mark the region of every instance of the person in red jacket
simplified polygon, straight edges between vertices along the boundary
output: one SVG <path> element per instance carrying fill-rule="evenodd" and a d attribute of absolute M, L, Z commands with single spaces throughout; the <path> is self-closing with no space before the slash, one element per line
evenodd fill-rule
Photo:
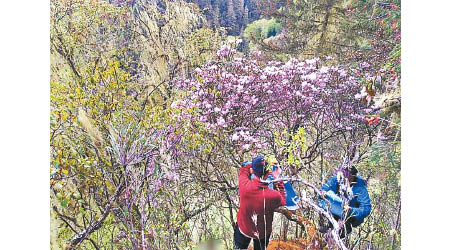
<path fill-rule="evenodd" d="M 262 155 L 252 159 L 252 163 L 247 164 L 240 169 L 239 178 L 239 187 L 240 207 L 237 214 L 237 222 L 234 231 L 234 249 L 247 249 L 249 244 L 253 238 L 254 250 L 266 249 L 272 230 L 272 225 L 274 210 L 279 207 L 286 205 L 285 191 L 282 181 L 280 181 L 274 185 L 277 190 L 269 189 L 267 184 L 260 181 L 262 179 L 266 179 L 270 173 L 267 169 L 268 164 Z M 256 175 L 252 180 L 251 177 L 252 174 Z"/>

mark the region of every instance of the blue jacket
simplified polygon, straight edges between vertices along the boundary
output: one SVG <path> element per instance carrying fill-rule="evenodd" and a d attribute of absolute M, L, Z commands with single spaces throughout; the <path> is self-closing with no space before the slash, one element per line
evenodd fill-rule
<path fill-rule="evenodd" d="M 366 182 L 361 176 L 357 175 L 357 179 L 356 183 L 352 186 L 352 190 L 354 197 L 350 202 L 349 207 L 350 205 L 350 216 L 354 216 L 355 222 L 352 226 L 357 226 L 361 224 L 366 217 L 370 214 L 371 210 L 371 203 L 369 195 L 366 186 Z M 321 190 L 324 190 L 326 192 L 331 190 L 332 192 L 337 193 L 337 186 L 338 182 L 336 176 L 332 176 L 322 187 Z M 322 208 L 326 208 L 325 201 L 319 198 L 319 204 Z"/>

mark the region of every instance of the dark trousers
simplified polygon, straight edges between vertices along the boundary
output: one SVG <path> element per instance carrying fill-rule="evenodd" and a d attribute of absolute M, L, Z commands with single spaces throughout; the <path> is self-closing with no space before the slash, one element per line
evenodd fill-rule
<path fill-rule="evenodd" d="M 344 238 L 352 232 L 352 224 L 354 219 L 352 216 L 351 218 L 347 218 L 345 222 L 345 226 L 340 230 L 340 238 Z M 336 219 L 340 218 L 336 216 L 338 218 L 334 218 Z"/>
<path fill-rule="evenodd" d="M 247 249 L 251 240 L 251 238 L 249 238 L 242 234 L 239 229 L 237 223 L 234 229 L 234 249 Z M 269 242 L 269 237 L 266 238 L 268 239 L 264 239 L 256 240 L 258 239 L 253 239 L 253 245 L 255 250 L 259 250 L 266 249 L 267 246 Z"/>
<path fill-rule="evenodd" d="M 352 232 L 352 225 L 354 222 L 354 218 L 352 217 L 348 218 L 347 218 L 345 222 L 345 226 L 340 230 L 340 238 L 344 238 Z M 341 218 L 333 214 L 333 216 L 335 220 L 339 220 Z M 328 227 L 331 228 L 333 227 L 331 223 L 332 222 L 328 222 Z"/>
<path fill-rule="evenodd" d="M 353 218 L 355 217 L 349 217 L 351 218 L 346 218 L 345 223 L 343 228 L 341 228 L 339 234 L 340 234 L 340 238 L 344 238 L 352 232 L 352 228 L 360 224 L 357 224 L 355 219 Z M 333 226 L 323 215 L 320 215 L 319 224 L 320 227 L 324 227 L 325 229 L 326 230 L 334 227 Z M 341 218 L 335 215 L 333 215 L 334 219 L 337 220 L 341 219 Z"/>

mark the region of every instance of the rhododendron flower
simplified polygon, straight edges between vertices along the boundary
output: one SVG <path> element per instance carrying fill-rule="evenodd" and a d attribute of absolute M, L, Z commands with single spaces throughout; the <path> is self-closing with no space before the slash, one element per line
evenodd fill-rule
<path fill-rule="evenodd" d="M 230 47 L 230 45 L 222 45 L 218 51 L 217 50 L 217 55 L 220 59 L 221 58 L 227 57 L 235 53 L 235 50 Z"/>
<path fill-rule="evenodd" d="M 200 73 L 202 72 L 202 69 L 201 69 L 197 67 L 194 71 L 199 74 Z"/>
<path fill-rule="evenodd" d="M 236 141 L 239 140 L 239 135 L 235 133 L 232 135 L 232 141 Z"/>
<path fill-rule="evenodd" d="M 262 54 L 262 52 L 260 51 L 255 51 L 251 54 L 254 56 L 258 58 L 260 58 Z"/>
<path fill-rule="evenodd" d="M 323 66 L 322 68 L 321 66 L 320 72 L 323 73 L 328 73 L 329 67 Z"/>
<path fill-rule="evenodd" d="M 386 139 L 381 131 L 377 133 L 376 138 L 377 136 L 377 141 L 382 141 Z"/>
<path fill-rule="evenodd" d="M 257 103 L 259 99 L 257 97 L 253 96 L 252 97 L 252 103 L 253 105 Z"/>
<path fill-rule="evenodd" d="M 308 64 L 312 64 L 316 63 L 317 60 L 315 58 L 313 59 L 308 59 L 304 61 Z"/>
<path fill-rule="evenodd" d="M 364 69 L 371 67 L 370 66 L 370 64 L 366 62 L 362 62 L 361 64 L 360 62 L 360 67 Z"/>
<path fill-rule="evenodd" d="M 316 73 L 312 73 L 308 75 L 307 74 L 306 78 L 311 80 L 312 81 L 316 80 L 317 78 L 317 77 Z"/>
<path fill-rule="evenodd" d="M 276 74 L 277 70 L 278 69 L 274 66 L 269 66 L 265 68 L 264 67 L 264 72 L 269 75 L 272 75 Z"/>
<path fill-rule="evenodd" d="M 174 181 L 179 180 L 179 177 L 177 173 L 175 172 L 170 172 L 166 174 L 167 179 L 171 181 Z"/>
<path fill-rule="evenodd" d="M 223 117 L 221 115 L 217 120 L 217 125 L 219 126 L 226 127 L 225 121 Z"/>
<path fill-rule="evenodd" d="M 346 77 L 347 76 L 347 72 L 344 70 L 340 70 L 338 71 L 340 76 L 342 77 Z"/>

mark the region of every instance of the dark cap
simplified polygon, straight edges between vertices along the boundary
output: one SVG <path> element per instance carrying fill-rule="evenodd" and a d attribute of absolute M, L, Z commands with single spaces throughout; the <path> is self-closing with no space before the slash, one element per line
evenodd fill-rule
<path fill-rule="evenodd" d="M 265 160 L 263 156 L 260 155 L 260 156 L 255 157 L 252 161 L 252 167 L 256 176 L 260 177 L 263 176 L 265 168 L 268 164 Z"/>
<path fill-rule="evenodd" d="M 351 175 L 356 176 L 358 172 L 355 166 L 351 165 L 353 166 L 346 166 L 339 169 L 338 171 L 341 171 L 343 175 L 345 178 L 349 178 L 350 176 Z"/>

